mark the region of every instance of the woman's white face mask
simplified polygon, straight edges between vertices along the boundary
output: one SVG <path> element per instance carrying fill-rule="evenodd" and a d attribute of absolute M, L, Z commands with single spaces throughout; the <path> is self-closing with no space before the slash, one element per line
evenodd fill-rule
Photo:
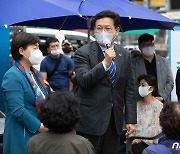
<path fill-rule="evenodd" d="M 141 97 L 145 97 L 151 93 L 153 92 L 148 90 L 152 87 L 150 86 L 139 86 L 139 89 L 138 90 Z"/>
<path fill-rule="evenodd" d="M 42 62 L 43 57 L 42 52 L 38 49 L 34 50 L 36 51 L 31 51 L 30 53 L 30 57 L 28 58 L 30 62 L 32 65 L 36 65 L 40 64 L 41 60 Z"/>

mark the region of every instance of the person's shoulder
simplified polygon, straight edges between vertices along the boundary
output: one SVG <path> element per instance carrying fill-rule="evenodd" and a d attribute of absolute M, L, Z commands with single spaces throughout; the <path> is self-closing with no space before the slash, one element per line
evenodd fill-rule
<path fill-rule="evenodd" d="M 130 54 L 130 52 L 126 49 L 122 47 L 122 46 L 118 44 L 114 44 L 115 50 L 120 51 L 123 53 L 128 54 Z"/>
<path fill-rule="evenodd" d="M 62 60 L 63 58 L 65 62 L 68 63 L 73 63 L 71 58 L 68 56 L 64 54 L 60 55 L 62 56 Z"/>
<path fill-rule="evenodd" d="M 160 144 L 155 144 L 157 145 L 152 145 L 148 146 L 145 150 L 146 150 L 147 154 L 158 154 L 162 153 L 164 147 L 166 150 L 166 147 Z"/>
<path fill-rule="evenodd" d="M 84 51 L 85 53 L 86 49 L 90 48 L 91 45 L 95 43 L 96 42 L 91 42 L 86 44 L 85 44 L 81 47 L 76 50 L 75 53 L 76 55 L 77 52 Z"/>
<path fill-rule="evenodd" d="M 14 78 L 16 76 L 20 76 L 20 71 L 16 66 L 12 66 L 5 74 L 4 76 L 13 77 Z"/>
<path fill-rule="evenodd" d="M 96 49 L 100 48 L 97 42 L 95 41 L 88 43 L 79 48 L 75 51 L 75 57 L 76 55 L 77 54 L 81 54 L 79 53 L 83 54 L 87 54 L 92 50 L 98 50 Z"/>
<path fill-rule="evenodd" d="M 164 108 L 163 107 L 163 103 L 161 101 L 157 100 L 156 99 L 156 103 L 154 103 L 154 107 L 155 106 L 160 109 Z"/>
<path fill-rule="evenodd" d="M 72 59 L 65 54 L 60 55 L 63 56 L 61 57 L 67 60 Z"/>
<path fill-rule="evenodd" d="M 33 136 L 29 139 L 28 144 L 32 144 L 31 143 L 35 144 L 39 142 L 41 142 L 42 138 L 44 133 L 41 133 L 37 134 Z"/>
<path fill-rule="evenodd" d="M 137 102 L 138 106 L 139 105 L 143 103 L 143 102 L 144 101 L 140 100 L 138 101 Z"/>
<path fill-rule="evenodd" d="M 177 71 L 177 72 L 180 76 L 180 67 Z"/>
<path fill-rule="evenodd" d="M 84 143 L 90 147 L 93 147 L 92 143 L 87 139 L 82 136 L 78 135 L 76 135 L 79 140 Z"/>
<path fill-rule="evenodd" d="M 140 55 L 136 57 L 131 59 L 132 61 L 132 63 L 138 63 L 143 60 L 144 60 L 143 56 L 141 55 Z"/>
<path fill-rule="evenodd" d="M 41 61 L 44 62 L 48 61 L 49 58 L 50 60 L 50 54 L 48 55 Z"/>
<path fill-rule="evenodd" d="M 156 59 L 160 61 L 167 62 L 168 62 L 168 59 L 159 55 L 155 54 Z"/>

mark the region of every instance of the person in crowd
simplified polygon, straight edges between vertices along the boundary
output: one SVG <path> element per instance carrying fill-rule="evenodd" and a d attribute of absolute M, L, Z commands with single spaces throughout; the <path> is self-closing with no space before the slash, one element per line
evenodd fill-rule
<path fill-rule="evenodd" d="M 105 10 L 96 14 L 95 19 L 94 33 L 96 41 L 89 43 L 78 49 L 75 53 L 74 61 L 77 84 L 74 92 L 76 96 L 80 99 L 80 107 L 82 116 L 79 123 L 76 125 L 76 129 L 79 134 L 89 139 L 94 146 L 97 154 L 117 154 L 118 152 L 120 142 L 119 140 L 122 129 L 123 121 L 123 108 L 125 104 L 126 116 L 126 126 L 128 134 L 132 134 L 135 130 L 136 116 L 136 103 L 134 98 L 135 92 L 134 85 L 135 87 L 132 71 L 132 67 L 130 57 L 130 53 L 123 48 L 118 45 L 114 44 L 114 39 L 118 36 L 119 30 L 119 15 L 109 10 Z"/>
<path fill-rule="evenodd" d="M 138 40 L 139 48 L 141 52 L 141 55 L 133 59 L 132 59 L 134 75 L 136 80 L 136 88 L 137 94 L 136 92 L 137 97 L 137 101 L 142 99 L 138 93 L 138 81 L 137 79 L 140 75 L 145 74 L 150 74 L 154 76 L 155 76 L 156 79 L 158 84 L 158 90 L 159 96 L 156 98 L 158 99 L 162 102 L 166 102 L 174 86 L 172 72 L 168 64 L 168 62 L 166 58 L 160 56 L 155 54 L 154 39 L 155 38 L 151 35 L 146 33 L 140 36 Z"/>
<path fill-rule="evenodd" d="M 164 135 L 159 140 L 157 145 L 148 146 L 143 152 L 143 154 L 180 154 L 180 115 L 180 103 L 178 102 L 169 102 L 165 104 L 160 114 L 159 120 L 160 118 L 160 124 L 162 128 L 162 131 Z"/>
<path fill-rule="evenodd" d="M 180 101 L 180 69 L 178 69 L 176 75 L 176 80 L 175 78 L 176 84 L 176 93 L 179 103 Z"/>
<path fill-rule="evenodd" d="M 14 64 L 5 74 L 3 78 L 2 85 L 2 89 L 3 97 L 6 109 L 5 127 L 4 131 L 3 148 L 3 154 L 27 154 L 27 143 L 30 137 L 31 137 L 39 132 L 42 132 L 47 130 L 37 117 L 36 110 L 39 105 L 45 98 L 48 93 L 47 88 L 40 73 L 31 66 L 40 63 L 42 57 L 42 53 L 39 49 L 39 38 L 31 34 L 23 32 L 21 32 L 13 37 L 11 44 L 11 53 L 14 60 Z"/>
<path fill-rule="evenodd" d="M 62 43 L 62 49 L 65 55 L 67 55 L 69 58 L 73 59 L 72 60 L 74 64 L 74 56 L 73 47 L 71 43 L 67 40 L 63 40 Z"/>
<path fill-rule="evenodd" d="M 161 102 L 157 99 L 155 98 L 158 96 L 158 92 L 157 83 L 155 77 L 151 75 L 142 75 L 138 77 L 139 88 L 138 90 L 140 95 L 143 99 L 142 100 L 137 102 L 137 124 L 135 125 L 136 129 L 136 131 L 134 135 L 136 136 L 153 137 L 161 133 L 161 129 L 159 123 L 159 116 L 161 111 L 163 107 L 163 103 Z M 143 151 L 148 145 L 157 144 L 157 140 L 144 140 L 136 139 L 131 143 L 133 144 L 132 149 L 133 153 L 136 154 L 142 154 Z"/>
<path fill-rule="evenodd" d="M 77 135 L 76 134 L 74 127 L 80 118 L 79 103 L 78 99 L 71 93 L 67 91 L 57 91 L 47 96 L 47 99 L 45 99 L 44 103 L 42 103 L 40 107 L 40 111 L 38 115 L 43 124 L 49 129 L 47 132 L 38 134 L 34 136 L 29 140 L 28 145 L 28 154 L 40 154 L 38 153 L 47 154 L 61 154 L 59 153 L 66 154 L 95 154 L 94 149 L 92 145 L 88 140 L 81 136 Z"/>
<path fill-rule="evenodd" d="M 49 37 L 46 41 L 47 49 L 50 54 L 45 58 L 42 61 L 40 67 L 40 71 L 43 77 L 49 84 L 54 91 L 59 90 L 66 90 L 68 91 L 73 88 L 71 88 L 69 83 L 71 79 L 72 76 L 73 78 L 73 70 L 74 68 L 72 60 L 67 56 L 63 54 L 61 54 L 61 50 L 59 41 L 57 38 L 53 37 Z"/>
<path fill-rule="evenodd" d="M 62 43 L 62 49 L 65 55 L 67 55 L 70 59 L 71 57 L 71 59 L 74 65 L 74 56 L 73 47 L 71 43 L 67 40 L 63 40 Z M 73 89 L 73 80 L 75 77 L 75 73 L 73 70 L 72 74 L 70 82 L 69 81 L 70 91 L 74 90 Z"/>

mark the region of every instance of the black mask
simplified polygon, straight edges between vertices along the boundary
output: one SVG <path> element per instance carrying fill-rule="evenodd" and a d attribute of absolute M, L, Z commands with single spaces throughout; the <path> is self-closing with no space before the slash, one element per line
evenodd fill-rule
<path fill-rule="evenodd" d="M 71 48 L 67 47 L 66 48 L 62 48 L 62 49 L 64 53 L 68 53 L 71 52 Z"/>

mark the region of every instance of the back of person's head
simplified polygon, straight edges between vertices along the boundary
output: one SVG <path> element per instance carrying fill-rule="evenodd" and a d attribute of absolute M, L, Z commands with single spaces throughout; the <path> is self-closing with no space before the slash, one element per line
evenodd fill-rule
<path fill-rule="evenodd" d="M 154 39 L 153 35 L 146 33 L 144 34 L 143 34 L 139 37 L 138 42 L 139 45 L 144 42 L 154 41 Z"/>
<path fill-rule="evenodd" d="M 40 106 L 40 112 L 38 115 L 41 121 L 44 125 L 46 127 L 50 130 L 56 133 L 63 133 L 67 132 L 72 131 L 72 130 L 77 122 L 79 121 L 80 115 L 79 106 L 79 102 L 77 98 L 71 93 L 66 91 L 56 91 L 55 93 L 49 94 L 42 104 Z"/>
<path fill-rule="evenodd" d="M 163 134 L 164 134 L 170 138 L 175 139 L 176 139 L 180 140 L 180 103 L 178 102 L 169 102 L 165 104 L 160 114 L 159 121 L 160 119 L 160 126 L 161 124 Z"/>
<path fill-rule="evenodd" d="M 157 97 L 159 96 L 158 91 L 157 82 L 155 77 L 151 75 L 149 75 L 143 74 L 145 75 L 140 75 L 138 78 L 138 84 L 139 82 L 139 85 L 141 80 L 145 80 L 148 84 L 149 86 L 153 87 L 153 89 L 152 96 Z"/>
<path fill-rule="evenodd" d="M 55 42 L 59 42 L 59 40 L 57 38 L 53 37 L 48 37 L 46 41 L 46 47 L 49 48 L 50 44 L 50 43 Z"/>
<path fill-rule="evenodd" d="M 116 13 L 109 10 L 105 10 L 105 11 L 100 12 L 95 15 L 95 20 L 94 18 L 95 22 L 95 24 L 97 20 L 107 17 L 111 18 L 114 22 L 114 26 L 117 27 L 121 26 L 119 25 L 120 23 L 120 16 Z"/>
<path fill-rule="evenodd" d="M 11 46 L 11 54 L 14 60 L 22 60 L 20 59 L 24 56 L 19 53 L 19 49 L 22 48 L 25 50 L 29 45 L 35 45 L 37 42 L 39 45 L 40 39 L 38 37 L 32 34 L 24 32 L 19 32 L 21 33 L 17 33 L 12 39 Z"/>

